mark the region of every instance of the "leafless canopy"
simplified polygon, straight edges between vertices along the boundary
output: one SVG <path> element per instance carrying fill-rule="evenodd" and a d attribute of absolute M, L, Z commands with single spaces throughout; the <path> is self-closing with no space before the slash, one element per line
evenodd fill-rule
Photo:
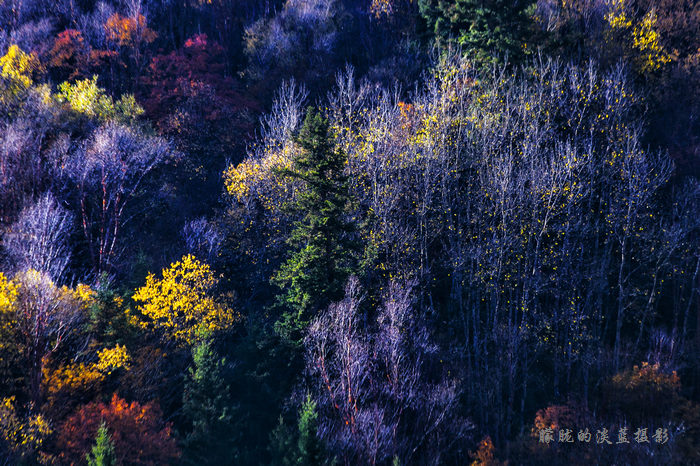
<path fill-rule="evenodd" d="M 94 267 L 97 272 L 109 269 L 117 258 L 120 234 L 125 226 L 136 216 L 144 212 L 129 212 L 127 208 L 131 199 L 137 194 L 145 178 L 151 171 L 165 160 L 171 152 L 169 144 L 161 138 L 145 136 L 128 127 L 116 124 L 109 124 L 96 130 L 93 136 L 72 158 L 67 167 L 68 175 L 78 188 L 82 229 L 89 248 Z"/>
<path fill-rule="evenodd" d="M 60 279 L 70 260 L 71 252 L 68 240 L 71 231 L 73 220 L 73 215 L 57 203 L 51 192 L 45 194 L 36 201 L 23 209 L 17 221 L 9 227 L 3 236 L 3 244 L 13 266 L 19 270 L 33 269 L 46 274 L 56 282 Z"/>
<path fill-rule="evenodd" d="M 471 424 L 457 412 L 458 385 L 440 364 L 434 364 L 439 349 L 431 342 L 426 328 L 416 320 L 412 289 L 415 283 L 392 283 L 379 310 L 375 331 L 362 326 L 362 308 L 363 298 L 357 278 L 350 278 L 344 300 L 330 306 L 328 310 L 312 322 L 306 339 L 307 365 L 311 391 L 319 407 L 319 434 L 337 451 L 342 452 L 345 464 L 377 464 L 397 456 L 405 464 L 440 464 L 444 452 L 467 435 Z"/>

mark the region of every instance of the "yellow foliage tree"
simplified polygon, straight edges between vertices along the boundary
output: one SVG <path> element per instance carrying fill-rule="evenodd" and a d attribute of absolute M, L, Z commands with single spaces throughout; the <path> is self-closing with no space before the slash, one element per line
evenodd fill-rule
<path fill-rule="evenodd" d="M 2 315 L 2 333 L 3 341 L 8 342 L 16 348 L 12 351 L 22 360 L 28 376 L 28 383 L 32 401 L 36 404 L 40 401 L 43 369 L 47 358 L 60 347 L 64 339 L 83 319 L 85 312 L 85 305 L 79 293 L 67 287 L 57 287 L 48 275 L 31 269 L 17 273 L 9 283 L 4 277 L 0 278 L 0 311 Z M 81 287 L 81 292 L 85 294 L 85 287 Z"/>
<path fill-rule="evenodd" d="M 672 57 L 664 48 L 660 42 L 660 36 L 656 29 L 657 18 L 656 14 L 653 10 L 644 15 L 640 23 L 633 29 L 633 47 L 639 51 L 637 60 L 642 71 L 647 72 L 651 72 L 660 68 L 664 65 L 672 61 Z"/>
<path fill-rule="evenodd" d="M 5 275 L 0 272 L 0 380 L 5 388 L 16 383 L 16 375 L 13 370 L 13 367 L 17 367 L 20 356 L 20 350 L 15 333 L 16 323 L 16 317 L 13 312 L 13 305 L 17 297 L 17 285 L 12 281 L 7 279 Z"/>
<path fill-rule="evenodd" d="M 278 213 L 281 201 L 293 197 L 300 184 L 275 176 L 275 172 L 292 168 L 292 161 L 299 149 L 290 143 L 282 147 L 265 147 L 261 149 L 262 154 L 258 157 L 245 160 L 237 166 L 231 165 L 224 171 L 224 182 L 228 193 L 243 205 L 249 204 L 252 199 L 256 199 L 269 211 Z"/>
<path fill-rule="evenodd" d="M 40 63 L 35 53 L 28 54 L 23 51 L 16 45 L 11 45 L 5 55 L 0 58 L 0 74 L 8 83 L 11 92 L 15 93 L 28 88 L 33 84 L 32 76 L 36 73 L 40 71 L 41 67 Z"/>
<path fill-rule="evenodd" d="M 16 284 L 11 281 L 7 280 L 6 276 L 0 272 L 0 313 L 6 312 L 9 310 L 11 305 L 15 300 L 17 296 L 17 288 Z"/>
<path fill-rule="evenodd" d="M 35 452 L 41 447 L 44 441 L 52 432 L 49 423 L 41 414 L 30 415 L 24 419 L 17 414 L 15 407 L 15 401 L 14 397 L 0 399 L 0 435 L 7 444 L 15 457 L 14 459 L 19 460 L 32 457 Z"/>
<path fill-rule="evenodd" d="M 654 10 L 647 11 L 642 18 L 635 18 L 633 13 L 631 3 L 627 0 L 612 0 L 605 18 L 611 31 L 617 33 L 609 40 L 622 41 L 631 49 L 634 61 L 641 72 L 647 74 L 657 70 L 666 64 L 672 61 L 673 57 L 666 51 L 660 41 L 660 35 L 657 29 L 657 16 Z"/>
<path fill-rule="evenodd" d="M 53 419 L 59 418 L 67 414 L 73 408 L 78 401 L 88 399 L 102 389 L 102 385 L 107 375 L 98 369 L 97 364 L 93 363 L 72 363 L 62 364 L 54 369 L 45 364 L 43 368 L 42 379 L 42 387 L 44 402 L 42 406 L 42 412 L 47 413 Z"/>
<path fill-rule="evenodd" d="M 117 344 L 114 348 L 106 348 L 98 352 L 99 362 L 96 364 L 98 369 L 109 374 L 110 373 L 115 370 L 121 368 L 128 370 L 130 366 L 130 357 L 125 346 Z"/>
<path fill-rule="evenodd" d="M 55 97 L 58 102 L 65 103 L 75 112 L 104 121 L 115 121 L 127 124 L 134 123 L 144 112 L 143 108 L 137 103 L 133 95 L 125 93 L 120 99 L 116 101 L 97 85 L 97 75 L 89 79 L 79 80 L 73 84 L 66 82 L 59 85 L 59 91 Z"/>
<path fill-rule="evenodd" d="M 209 294 L 218 281 L 208 265 L 199 261 L 193 255 L 188 255 L 162 271 L 163 278 L 158 280 L 152 272 L 148 275 L 145 285 L 137 290 L 133 297 L 134 301 L 141 303 L 137 309 L 148 319 L 141 324 L 145 328 L 164 330 L 167 337 L 180 345 L 187 344 L 195 344 L 203 333 L 219 331 L 230 327 L 235 319 L 232 311 L 212 298 Z"/>
<path fill-rule="evenodd" d="M 42 409 L 44 413 L 49 413 L 52 418 L 59 418 L 66 414 L 81 400 L 86 400 L 102 389 L 102 384 L 112 372 L 120 368 L 130 370 L 130 357 L 125 347 L 118 344 L 113 348 L 105 348 L 97 352 L 98 361 L 87 363 L 83 362 L 77 363 L 72 362 L 53 368 L 46 364 L 43 369 L 42 386 L 46 402 Z"/>

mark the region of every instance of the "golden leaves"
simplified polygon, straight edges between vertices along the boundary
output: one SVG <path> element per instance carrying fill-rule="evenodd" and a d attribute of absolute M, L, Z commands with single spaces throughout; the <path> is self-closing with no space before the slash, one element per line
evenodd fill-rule
<path fill-rule="evenodd" d="M 41 72 L 41 65 L 37 57 L 36 53 L 27 54 L 16 45 L 11 45 L 5 55 L 0 58 L 0 75 L 8 81 L 10 85 L 10 91 L 15 94 L 30 87 L 33 83 L 33 75 Z"/>
<path fill-rule="evenodd" d="M 251 198 L 257 198 L 267 210 L 276 211 L 283 199 L 288 197 L 280 194 L 293 194 L 295 190 L 293 181 L 282 179 L 275 174 L 276 170 L 291 169 L 294 156 L 297 149 L 293 144 L 286 144 L 285 147 L 268 147 L 262 148 L 263 153 L 260 158 L 248 158 L 235 167 L 231 165 L 224 171 L 224 181 L 227 192 L 239 202 L 243 202 Z"/>
<path fill-rule="evenodd" d="M 125 346 L 117 344 L 114 348 L 106 348 L 98 352 L 99 362 L 96 364 L 98 369 L 109 374 L 113 371 L 119 368 L 123 368 L 129 371 L 131 359 L 127 351 Z"/>
<path fill-rule="evenodd" d="M 660 43 L 660 35 L 656 29 L 657 23 L 657 16 L 654 10 L 647 11 L 641 19 L 635 18 L 630 7 L 625 0 L 613 0 L 605 18 L 611 30 L 622 32 L 624 40 L 631 35 L 631 48 L 635 49 L 637 56 L 633 57 L 639 68 L 643 73 L 649 73 L 657 70 L 673 60 L 671 56 Z"/>
<path fill-rule="evenodd" d="M 156 38 L 158 33 L 147 27 L 145 17 L 139 14 L 136 18 L 125 17 L 117 13 L 115 13 L 107 19 L 104 27 L 108 40 L 122 46 L 126 46 L 130 47 L 136 45 L 140 40 L 151 44 Z"/>
<path fill-rule="evenodd" d="M 136 101 L 132 94 L 124 94 L 120 99 L 116 101 L 97 85 L 97 75 L 89 79 L 79 80 L 72 84 L 65 82 L 59 85 L 59 91 L 55 97 L 58 102 L 65 102 L 73 111 L 105 121 L 113 120 L 123 122 L 131 122 L 144 113 L 143 109 Z"/>
<path fill-rule="evenodd" d="M 628 6 L 625 0 L 613 0 L 610 5 L 610 10 L 606 13 L 605 18 L 612 29 L 626 29 L 632 26 L 632 21 L 628 13 Z"/>
<path fill-rule="evenodd" d="M 9 397 L 0 399 L 0 435 L 15 453 L 23 456 L 39 449 L 45 440 L 52 432 L 52 430 L 47 419 L 40 414 L 30 415 L 22 420 L 18 415 L 15 408 L 15 397 Z"/>
<path fill-rule="evenodd" d="M 633 31 L 633 46 L 641 52 L 640 65 L 643 72 L 650 72 L 658 69 L 665 64 L 671 62 L 671 57 L 664 49 L 660 43 L 660 38 L 659 34 L 655 29 L 657 17 L 654 11 L 649 11 L 643 18 L 640 24 L 636 25 Z"/>
<path fill-rule="evenodd" d="M 9 308 L 15 300 L 17 296 L 17 284 L 12 281 L 7 280 L 6 276 L 0 271 L 0 312 L 2 312 Z"/>
<path fill-rule="evenodd" d="M 187 255 L 162 272 L 162 279 L 158 279 L 152 273 L 148 275 L 145 285 L 137 290 L 133 297 L 134 301 L 142 303 L 138 307 L 139 311 L 149 319 L 140 323 L 142 327 L 159 329 L 164 331 L 167 337 L 180 344 L 194 344 L 203 334 L 223 330 L 230 327 L 235 320 L 233 311 L 220 304 L 208 294 L 218 281 L 208 265 L 199 261 L 192 255 Z"/>

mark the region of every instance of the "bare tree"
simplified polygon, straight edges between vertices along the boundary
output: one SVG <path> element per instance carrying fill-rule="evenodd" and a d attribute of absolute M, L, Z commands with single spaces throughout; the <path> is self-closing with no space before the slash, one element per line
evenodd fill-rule
<path fill-rule="evenodd" d="M 443 458 L 452 454 L 455 443 L 466 438 L 470 423 L 457 413 L 458 388 L 455 381 L 448 377 L 442 367 L 430 367 L 428 360 L 437 354 L 438 348 L 430 342 L 426 328 L 418 323 L 415 315 L 411 284 L 392 283 L 380 311 L 375 332 L 361 328 L 359 308 L 363 300 L 357 279 L 352 277 L 347 286 L 345 300 L 330 306 L 327 311 L 312 322 L 305 342 L 307 350 L 307 371 L 310 377 L 311 389 L 319 409 L 319 435 L 349 464 L 378 464 L 395 457 L 405 464 L 440 464 Z"/>
<path fill-rule="evenodd" d="M 301 126 L 304 109 L 303 106 L 306 101 L 308 96 L 308 92 L 305 86 L 297 84 L 295 80 L 291 79 L 282 83 L 276 93 L 270 113 L 263 116 L 261 120 L 262 139 L 265 145 L 271 145 L 275 147 L 283 147 L 286 143 L 290 142 L 295 131 Z"/>
<path fill-rule="evenodd" d="M 17 221 L 9 227 L 3 236 L 3 245 L 14 267 L 20 270 L 32 269 L 48 275 L 53 281 L 59 281 L 70 260 L 71 250 L 68 238 L 71 232 L 73 220 L 73 215 L 57 203 L 50 192 L 45 194 L 34 203 L 23 209 Z"/>
<path fill-rule="evenodd" d="M 70 160 L 67 169 L 68 176 L 76 185 L 79 195 L 79 208 L 82 228 L 92 260 L 95 273 L 112 268 L 117 258 L 120 234 L 133 218 L 144 212 L 131 212 L 127 209 L 132 199 L 138 194 L 145 177 L 168 157 L 171 151 L 166 141 L 160 138 L 143 135 L 130 128 L 116 124 L 109 124 L 98 129 L 84 146 Z"/>
<path fill-rule="evenodd" d="M 34 191 L 42 185 L 44 174 L 39 149 L 41 135 L 36 132 L 31 122 L 25 119 L 18 119 L 0 128 L 0 222 L 8 222 L 13 220 L 26 196 L 32 196 L 39 194 Z"/>
<path fill-rule="evenodd" d="M 185 242 L 187 252 L 192 254 L 205 261 L 210 262 L 215 259 L 221 247 L 222 238 L 215 226 L 204 218 L 198 218 L 185 224 L 182 232 L 182 236 Z"/>

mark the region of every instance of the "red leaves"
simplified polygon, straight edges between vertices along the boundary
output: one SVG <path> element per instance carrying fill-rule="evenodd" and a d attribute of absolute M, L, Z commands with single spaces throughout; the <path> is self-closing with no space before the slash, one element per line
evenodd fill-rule
<path fill-rule="evenodd" d="M 171 426 L 162 421 L 159 406 L 153 402 L 142 405 L 135 401 L 130 403 L 114 394 L 109 404 L 98 402 L 86 404 L 65 422 L 58 433 L 58 444 L 61 450 L 60 459 L 75 464 L 81 464 L 94 443 L 96 433 L 103 420 L 106 424 L 115 448 L 118 464 L 151 465 L 169 464 L 179 457 L 179 452 L 171 434 Z"/>
<path fill-rule="evenodd" d="M 52 48 L 49 53 L 49 66 L 66 75 L 68 80 L 86 76 L 89 65 L 89 59 L 90 55 L 88 46 L 85 42 L 83 37 L 80 31 L 73 29 L 67 29 L 60 33 L 55 40 Z"/>
<path fill-rule="evenodd" d="M 225 74 L 225 60 L 224 49 L 218 43 L 209 41 L 205 33 L 189 38 L 180 50 L 154 57 L 149 67 L 149 72 L 144 82 L 148 88 L 144 106 L 157 122 L 170 115 L 173 108 L 195 95 L 208 91 L 214 94 L 216 98 L 212 100 L 209 112 L 202 116 L 208 120 L 217 119 L 222 113 L 220 107 L 230 107 L 237 111 L 252 105 L 252 101 L 247 101 L 234 89 L 239 85 L 233 78 Z"/>

